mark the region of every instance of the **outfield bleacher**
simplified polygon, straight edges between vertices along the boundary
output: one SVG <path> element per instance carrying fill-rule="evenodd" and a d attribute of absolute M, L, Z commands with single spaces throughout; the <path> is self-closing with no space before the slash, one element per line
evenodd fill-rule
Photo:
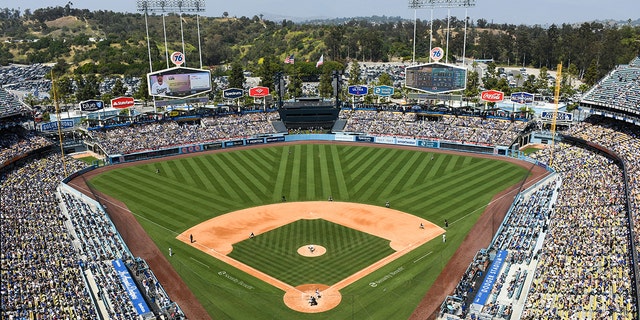
<path fill-rule="evenodd" d="M 620 65 L 609 73 L 593 87 L 583 96 L 582 100 L 591 103 L 612 107 L 616 109 L 630 109 L 640 113 L 640 57 L 637 57 L 627 65 Z"/>

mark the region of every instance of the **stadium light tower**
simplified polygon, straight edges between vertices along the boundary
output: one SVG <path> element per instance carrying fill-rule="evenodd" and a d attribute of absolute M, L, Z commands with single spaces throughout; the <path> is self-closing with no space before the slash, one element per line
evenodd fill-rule
<path fill-rule="evenodd" d="M 165 53 L 168 67 L 168 58 L 166 28 L 164 22 L 164 14 L 168 12 L 173 13 L 178 13 L 180 17 L 180 23 L 182 47 L 183 54 L 187 54 L 184 51 L 184 40 L 182 12 L 195 12 L 196 14 L 198 41 L 198 48 L 200 56 L 200 68 L 202 68 L 202 61 L 199 20 L 199 12 L 205 12 L 205 0 L 136 0 L 137 10 L 143 12 L 145 16 L 145 21 L 147 36 L 147 42 L 149 53 L 150 72 L 153 72 L 152 68 L 149 36 L 148 29 L 148 22 L 147 18 L 149 13 L 153 13 L 158 12 L 162 14 L 163 20 L 163 26 L 165 45 Z"/>
<path fill-rule="evenodd" d="M 429 8 L 431 10 L 430 31 L 430 41 L 429 50 L 431 51 L 432 47 L 433 31 L 433 10 L 436 8 L 447 8 L 448 10 L 452 8 L 465 8 L 465 25 L 463 51 L 463 64 L 464 64 L 466 44 L 466 34 L 467 12 L 468 7 L 475 7 L 475 0 L 409 0 L 409 8 L 414 10 L 414 24 L 413 47 L 413 61 L 415 64 L 415 54 L 416 32 L 416 22 L 417 20 L 416 15 L 417 9 Z M 448 11 L 447 20 L 447 50 L 448 49 L 449 29 L 449 13 Z M 448 50 L 445 55 L 448 56 Z"/>

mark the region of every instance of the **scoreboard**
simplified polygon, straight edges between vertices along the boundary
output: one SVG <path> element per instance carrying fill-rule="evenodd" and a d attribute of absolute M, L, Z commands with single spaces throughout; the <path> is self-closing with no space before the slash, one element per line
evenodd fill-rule
<path fill-rule="evenodd" d="M 441 93 L 464 90 L 466 87 L 466 68 L 440 63 L 431 63 L 408 67 L 405 69 L 406 81 L 405 85 L 409 88 L 429 93 Z"/>

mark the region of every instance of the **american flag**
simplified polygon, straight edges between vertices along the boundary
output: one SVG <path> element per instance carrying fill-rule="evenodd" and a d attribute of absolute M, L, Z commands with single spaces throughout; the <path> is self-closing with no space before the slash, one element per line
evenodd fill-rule
<path fill-rule="evenodd" d="M 294 64 L 294 54 L 291 54 L 291 55 L 285 58 L 284 63 L 287 64 L 287 63 L 290 64 Z"/>

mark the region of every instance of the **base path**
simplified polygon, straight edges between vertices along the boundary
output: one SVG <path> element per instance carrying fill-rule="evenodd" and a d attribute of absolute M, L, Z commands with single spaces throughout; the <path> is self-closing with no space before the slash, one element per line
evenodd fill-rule
<path fill-rule="evenodd" d="M 284 301 L 287 306 L 301 312 L 319 312 L 328 310 L 338 305 L 341 299 L 339 290 L 356 281 L 445 232 L 445 230 L 427 220 L 400 211 L 377 206 L 343 202 L 310 201 L 312 202 L 289 202 L 245 209 L 218 216 L 197 225 L 178 235 L 177 239 L 285 291 Z M 301 219 L 322 219 L 389 240 L 391 248 L 396 252 L 359 271 L 329 287 L 321 284 L 310 284 L 294 287 L 227 256 L 233 249 L 233 244 L 248 239 L 252 234 L 257 237 L 264 233 Z M 314 291 L 318 289 L 324 292 L 324 296 L 316 300 L 317 305 L 310 305 L 309 288 Z M 306 246 L 298 251 L 309 251 Z M 328 250 L 332 248 L 321 248 Z"/>

